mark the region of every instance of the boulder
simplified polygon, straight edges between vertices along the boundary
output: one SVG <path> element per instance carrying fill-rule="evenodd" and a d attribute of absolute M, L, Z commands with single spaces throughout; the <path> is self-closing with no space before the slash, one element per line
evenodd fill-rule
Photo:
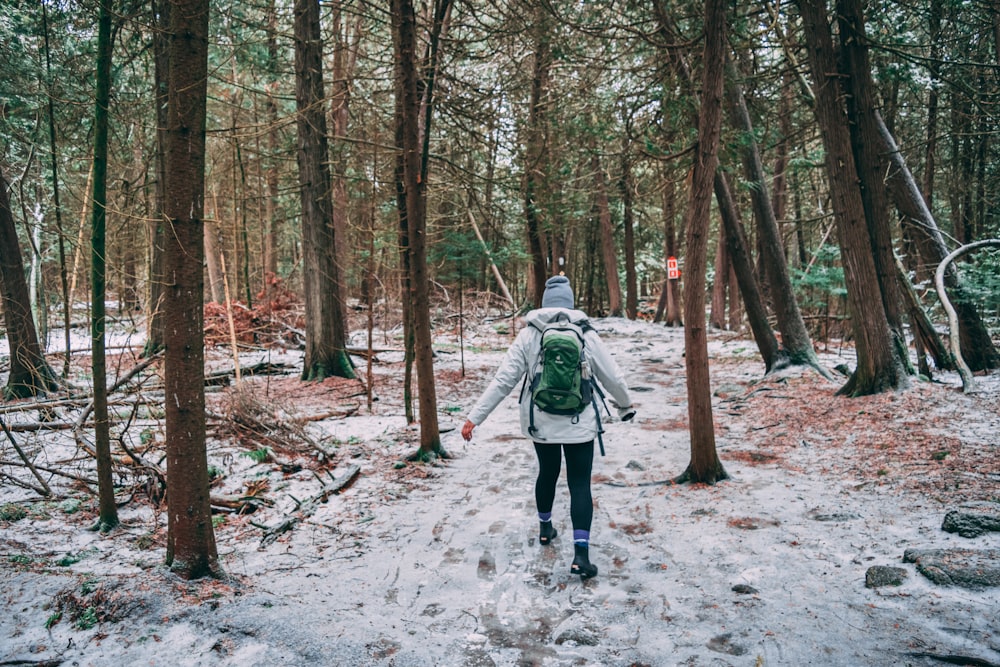
<path fill-rule="evenodd" d="M 906 549 L 903 558 L 904 562 L 915 563 L 918 571 L 934 583 L 946 586 L 955 586 L 971 589 L 980 589 L 1000 586 L 1000 550 L 946 549 Z"/>
<path fill-rule="evenodd" d="M 907 571 L 903 568 L 887 566 L 872 566 L 866 571 L 865 584 L 866 588 L 878 588 L 886 586 L 900 586 L 905 580 L 907 576 Z"/>
<path fill-rule="evenodd" d="M 989 532 L 1000 532 L 1000 505 L 993 503 L 964 507 L 958 510 L 949 511 L 945 516 L 941 529 L 950 533 L 955 533 L 966 538 L 973 538 Z"/>

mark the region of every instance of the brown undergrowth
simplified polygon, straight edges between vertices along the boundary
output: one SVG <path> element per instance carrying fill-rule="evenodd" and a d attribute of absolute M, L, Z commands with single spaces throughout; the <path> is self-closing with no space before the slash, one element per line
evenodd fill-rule
<path fill-rule="evenodd" d="M 950 386 L 924 381 L 914 382 L 910 388 L 901 391 L 857 398 L 835 396 L 837 386 L 808 373 L 797 376 L 788 375 L 761 381 L 741 395 L 725 400 L 726 422 L 740 425 L 739 444 L 722 455 L 752 464 L 774 464 L 792 468 L 807 465 L 826 474 L 846 476 L 860 484 L 877 484 L 925 494 L 942 502 L 997 499 L 997 473 L 1000 469 L 1000 448 L 982 433 L 966 428 L 964 417 L 982 411 L 997 413 L 995 394 L 965 395 Z"/>

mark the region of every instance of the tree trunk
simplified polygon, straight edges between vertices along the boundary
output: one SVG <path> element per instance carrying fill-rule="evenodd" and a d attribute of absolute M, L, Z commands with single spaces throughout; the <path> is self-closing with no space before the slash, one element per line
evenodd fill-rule
<path fill-rule="evenodd" d="M 70 371 L 71 327 L 71 317 L 72 305 L 70 301 L 66 247 L 66 239 L 62 216 L 55 121 L 53 79 L 51 68 L 51 54 L 46 3 L 41 3 L 43 26 L 46 75 L 46 83 L 49 88 L 46 94 L 49 137 L 50 161 L 51 176 L 53 185 L 53 202 L 58 240 L 59 272 L 63 311 L 64 345 L 66 352 L 63 363 L 62 378 L 68 377 Z"/>
<path fill-rule="evenodd" d="M 94 529 L 105 533 L 117 526 L 119 522 L 115 500 L 110 447 L 110 431 L 107 398 L 107 379 L 105 345 L 106 261 L 106 216 L 109 110 L 111 82 L 112 49 L 110 0 L 102 0 L 99 11 L 94 133 L 91 255 L 91 337 L 92 351 L 93 407 L 95 430 L 95 444 L 99 498 L 99 517 Z"/>
<path fill-rule="evenodd" d="M 937 65 L 931 65 L 930 70 L 931 81 L 928 87 L 926 137 L 924 155 L 924 176 L 922 193 L 928 209 L 933 208 L 934 186 L 934 179 L 936 164 L 938 110 L 938 79 L 936 75 Z M 930 52 L 929 57 L 929 63 L 938 63 L 940 56 L 940 48 L 942 9 L 942 0 L 930 0 L 928 20 L 929 24 L 928 28 Z"/>
<path fill-rule="evenodd" d="M 729 305 L 728 314 L 729 330 L 734 331 L 740 331 L 742 326 L 742 303 L 739 292 L 737 288 L 738 282 L 736 276 L 735 267 L 730 260 L 727 280 L 729 287 Z"/>
<path fill-rule="evenodd" d="M 750 254 L 748 241 L 726 176 L 721 171 L 713 176 L 712 184 L 724 226 L 728 253 L 746 309 L 749 323 L 767 372 L 781 367 L 788 363 L 778 344 L 775 334 L 769 323 L 762 288 Z M 673 66 L 679 77 L 694 89 L 694 83 L 690 71 L 683 59 L 672 53 Z M 656 4 L 661 33 L 673 43 L 680 42 L 669 25 L 660 5 Z M 721 55 L 725 59 L 725 50 Z"/>
<path fill-rule="evenodd" d="M 665 262 L 671 257 L 678 258 L 680 253 L 677 242 L 677 232 L 675 223 L 676 207 L 676 187 L 672 180 L 664 179 L 663 207 L 665 246 Z M 681 298 L 680 279 L 669 279 L 665 280 L 666 304 L 666 315 L 664 321 L 666 326 L 673 327 L 683 326 Z"/>
<path fill-rule="evenodd" d="M 622 174 L 619 182 L 622 198 L 623 210 L 624 244 L 626 283 L 626 296 L 625 312 L 627 319 L 636 320 L 638 313 L 638 290 L 635 256 L 633 186 L 632 179 L 632 166 L 627 144 L 622 156 Z"/>
<path fill-rule="evenodd" d="M 394 103 L 396 155 L 394 171 L 399 228 L 400 282 L 404 351 L 403 401 L 406 424 L 413 424 L 416 420 L 413 404 L 412 390 L 413 366 L 415 355 L 413 328 L 413 312 L 411 282 L 411 271 L 410 236 L 407 206 L 407 191 L 405 177 L 404 153 L 402 149 L 404 138 L 402 78 L 397 76 L 395 83 L 395 99 Z"/>
<path fill-rule="evenodd" d="M 0 172 L 0 292 L 10 354 L 10 371 L 3 395 L 6 400 L 38 396 L 57 389 L 54 373 L 42 354 L 32 313 L 28 286 L 25 277 L 23 261 L 8 193 L 8 185 Z"/>
<path fill-rule="evenodd" d="M 912 239 L 922 262 L 931 274 L 949 253 L 942 234 L 899 150 L 893 137 L 877 114 L 876 120 L 879 124 L 880 152 L 887 155 L 890 163 L 887 175 L 889 191 L 901 218 L 901 225 L 904 235 Z M 1000 364 L 1000 356 L 982 319 L 974 304 L 968 299 L 963 297 L 964 291 L 954 267 L 949 267 L 944 276 L 945 286 L 956 294 L 955 307 L 958 314 L 962 355 L 971 370 L 976 371 L 997 368 Z"/>
<path fill-rule="evenodd" d="M 209 0 L 172 0 L 169 48 L 168 123 L 166 127 L 166 187 L 165 216 L 171 231 L 166 236 L 166 274 L 164 298 L 166 447 L 168 490 L 168 528 L 166 562 L 178 576 L 188 579 L 223 575 L 219 564 L 211 514 L 205 433 L 203 304 L 204 281 L 203 262 L 203 233 Z"/>
<path fill-rule="evenodd" d="M 903 292 L 904 301 L 913 332 L 914 343 L 918 353 L 918 362 L 923 364 L 919 372 L 928 377 L 932 376 L 926 364 L 924 351 L 929 351 L 934 359 L 937 369 L 954 369 L 955 365 L 951 355 L 921 304 L 915 291 L 906 274 L 902 263 L 896 258 L 897 277 Z"/>
<path fill-rule="evenodd" d="M 886 159 L 877 149 L 879 142 L 879 132 L 875 117 L 877 102 L 872 81 L 861 4 L 856 0 L 836 0 L 840 42 L 840 55 L 845 75 L 841 80 L 846 92 L 846 104 L 850 136 L 877 274 L 887 320 L 894 339 L 900 362 L 904 368 L 910 368 L 903 326 L 901 294 L 897 279 L 889 214 L 889 204 L 884 178 Z"/>
<path fill-rule="evenodd" d="M 535 25 L 535 48 L 525 148 L 524 183 L 525 211 L 529 250 L 532 260 L 532 301 L 535 307 L 540 307 L 545 284 L 549 276 L 542 244 L 542 224 L 538 199 L 539 182 L 544 176 L 543 165 L 546 157 L 544 125 L 546 118 L 549 72 L 551 64 L 551 55 L 547 22 L 542 17 Z M 539 15 L 544 18 L 544 12 L 540 10 Z"/>
<path fill-rule="evenodd" d="M 790 139 L 793 131 L 792 124 L 791 99 L 792 95 L 793 76 L 791 72 L 786 71 L 783 76 L 778 113 L 779 134 L 775 148 L 776 156 L 774 161 L 771 198 L 772 208 L 774 217 L 780 227 L 786 217 L 788 194 L 787 169 L 789 161 Z"/>
<path fill-rule="evenodd" d="M 749 323 L 767 372 L 787 365 L 788 359 L 780 348 L 777 339 L 768 319 L 763 290 L 759 275 L 754 267 L 747 238 L 726 175 L 720 171 L 713 179 L 713 185 L 725 231 L 727 248 L 733 270 L 746 310 Z M 674 67 L 680 77 L 694 88 L 690 71 L 683 59 L 674 55 Z M 658 17 L 662 32 L 674 42 L 678 42 L 666 20 L 666 15 L 661 12 Z"/>
<path fill-rule="evenodd" d="M 820 365 L 800 311 L 789 274 L 777 218 L 768 193 L 765 173 L 757 144 L 754 138 L 754 130 L 742 89 L 737 80 L 736 67 L 727 59 L 728 84 L 727 89 L 728 103 L 736 128 L 744 133 L 739 142 L 743 149 L 743 163 L 747 179 L 752 185 L 750 192 L 754 212 L 757 220 L 759 241 L 762 252 L 762 258 L 768 277 L 769 292 L 781 338 L 783 353 L 789 363 L 809 365 L 826 375 L 826 371 Z"/>
<path fill-rule="evenodd" d="M 334 227 L 326 117 L 323 89 L 323 63 L 319 0 L 295 0 L 295 56 L 298 145 L 297 154 L 302 212 L 303 268 L 306 320 L 306 346 L 302 380 L 322 380 L 330 376 L 354 378 L 353 366 L 346 349 L 346 330 L 343 286 L 335 257 L 335 249 L 338 241 Z"/>
<path fill-rule="evenodd" d="M 217 220 L 219 219 L 218 196 L 212 197 L 215 202 L 215 215 L 210 219 L 204 220 L 204 240 L 206 272 L 209 280 L 209 291 L 212 303 L 221 304 L 225 303 L 225 292 L 223 282 L 223 274 L 221 266 L 222 244 Z"/>
<path fill-rule="evenodd" d="M 796 0 L 802 16 L 811 69 L 815 81 L 816 103 L 814 108 L 825 148 L 825 160 L 848 294 L 857 360 L 857 367 L 848 381 L 837 393 L 852 396 L 868 395 L 906 386 L 906 378 L 896 353 L 880 293 L 870 287 L 879 284 L 862 198 L 856 182 L 857 176 L 843 104 L 843 93 L 835 60 L 833 43 L 824 0 Z"/>
<path fill-rule="evenodd" d="M 334 142 L 334 157 L 332 162 L 333 227 L 338 242 L 335 247 L 335 259 L 344 287 L 348 284 L 348 269 L 353 263 L 348 261 L 348 221 L 349 199 L 347 185 L 348 181 L 345 139 L 348 135 L 350 93 L 355 66 L 357 50 L 360 42 L 360 18 L 356 18 L 353 29 L 345 25 L 343 2 L 334 2 L 334 36 L 333 73 L 331 100 L 331 114 Z M 341 300 L 343 311 L 340 318 L 347 322 L 347 300 Z"/>
<path fill-rule="evenodd" d="M 277 238 L 277 204 L 280 193 L 279 186 L 278 154 L 280 150 L 279 117 L 275 91 L 280 77 L 279 66 L 278 27 L 277 11 L 275 5 L 276 0 L 268 0 L 266 37 L 267 45 L 267 73 L 268 77 L 267 96 L 265 104 L 267 127 L 267 144 L 269 155 L 264 167 L 267 187 L 264 206 L 264 228 L 263 261 L 265 300 L 270 303 L 275 279 L 278 275 Z"/>
<path fill-rule="evenodd" d="M 712 287 L 709 316 L 709 325 L 714 329 L 723 330 L 727 327 L 725 313 L 730 261 L 726 249 L 726 237 L 724 229 L 720 229 L 716 246 L 714 269 L 714 278 Z"/>
<path fill-rule="evenodd" d="M 392 0 L 393 38 L 396 58 L 397 94 L 401 95 L 400 114 L 401 130 L 397 135 L 403 140 L 397 148 L 402 154 L 402 176 L 409 244 L 412 323 L 414 353 L 418 382 L 418 404 L 421 430 L 421 443 L 415 458 L 424 460 L 437 456 L 448 456 L 441 445 L 438 423 L 433 364 L 432 334 L 429 301 L 429 281 L 426 254 L 426 196 L 425 147 L 421 141 L 420 121 L 421 113 L 421 97 L 418 91 L 418 75 L 416 69 L 416 20 L 411 0 Z M 432 91 L 427 94 L 424 112 L 425 128 L 429 128 L 433 100 Z M 440 35 L 437 25 L 431 37 Z M 436 65 L 433 58 L 428 68 L 433 70 Z"/>
<path fill-rule="evenodd" d="M 705 52 L 701 107 L 698 126 L 698 136 L 692 180 L 687 228 L 687 244 L 685 318 L 685 364 L 687 375 L 687 388 L 691 460 L 686 470 L 677 480 L 713 484 L 728 477 L 717 455 L 712 412 L 705 316 L 705 276 L 711 202 L 714 180 L 717 174 L 723 82 L 723 64 L 725 44 L 725 3 L 721 0 L 705 0 Z"/>
<path fill-rule="evenodd" d="M 156 151 L 154 162 L 156 172 L 153 210 L 149 225 L 150 249 L 148 298 L 147 303 L 147 337 L 142 356 L 149 358 L 164 349 L 164 335 L 162 306 L 165 295 L 166 268 L 164 264 L 167 228 L 165 220 L 166 178 L 166 130 L 168 119 L 169 40 L 167 36 L 171 23 L 171 0 L 153 0 L 151 6 L 154 29 L 152 34 L 154 62 L 154 100 L 157 123 L 156 128 Z"/>
<path fill-rule="evenodd" d="M 594 185 L 597 211 L 600 228 L 602 259 L 604 264 L 607 290 L 609 301 L 609 315 L 613 317 L 622 317 L 624 313 L 621 286 L 618 274 L 618 259 L 607 189 L 607 183 L 599 156 L 595 150 L 591 157 L 591 168 Z"/>
<path fill-rule="evenodd" d="M 713 186 L 725 232 L 728 253 L 746 309 L 750 327 L 767 372 L 787 366 L 789 361 L 780 346 L 768 319 L 766 308 L 749 250 L 749 244 L 725 173 L 720 170 L 714 177 Z"/>

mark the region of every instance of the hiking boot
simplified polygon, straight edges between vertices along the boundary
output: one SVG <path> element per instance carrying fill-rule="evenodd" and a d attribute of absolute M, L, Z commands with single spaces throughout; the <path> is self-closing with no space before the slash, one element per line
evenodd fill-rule
<path fill-rule="evenodd" d="M 558 535 L 557 531 L 551 521 L 540 521 L 539 540 L 540 545 L 545 546 L 550 544 L 552 539 Z"/>
<path fill-rule="evenodd" d="M 577 544 L 574 545 L 575 556 L 571 568 L 571 573 L 580 575 L 582 581 L 597 576 L 598 570 L 597 566 L 590 563 L 588 546 Z"/>

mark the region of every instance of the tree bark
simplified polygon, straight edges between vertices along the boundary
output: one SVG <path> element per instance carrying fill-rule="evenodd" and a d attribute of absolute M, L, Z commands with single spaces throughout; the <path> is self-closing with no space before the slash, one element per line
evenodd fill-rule
<path fill-rule="evenodd" d="M 353 263 L 348 261 L 348 212 L 349 206 L 347 165 L 345 140 L 348 136 L 349 114 L 351 97 L 350 93 L 360 39 L 360 18 L 356 18 L 352 28 L 345 25 L 343 2 L 334 2 L 334 32 L 335 38 L 333 60 L 333 74 L 331 100 L 331 113 L 334 143 L 332 167 L 333 224 L 335 237 L 338 241 L 335 246 L 335 259 L 344 287 L 348 284 L 348 269 Z M 343 311 L 340 318 L 347 322 L 347 300 L 340 300 Z"/>
<path fill-rule="evenodd" d="M 402 182 L 409 243 L 409 271 L 414 353 L 418 382 L 418 402 L 421 438 L 420 446 L 414 457 L 423 460 L 438 456 L 448 456 L 441 445 L 438 421 L 433 365 L 432 338 L 429 299 L 429 283 L 426 254 L 426 180 L 424 164 L 425 147 L 421 141 L 420 121 L 421 113 L 421 97 L 418 90 L 418 74 L 416 70 L 416 18 L 411 0 L 391 0 L 393 35 L 396 60 L 397 93 L 401 96 L 399 120 L 402 126 L 397 135 L 402 141 L 397 148 L 402 153 Z M 426 99 L 425 128 L 429 128 L 430 118 L 433 107 L 433 98 L 431 92 Z"/>
<path fill-rule="evenodd" d="M 765 366 L 765 372 L 779 369 L 789 364 L 787 357 L 779 345 L 776 335 L 770 324 L 749 248 L 749 243 L 725 173 L 720 170 L 714 177 L 713 186 L 723 224 L 730 261 L 733 267 L 746 310 L 750 327 Z"/>
<path fill-rule="evenodd" d="M 857 360 L 857 366 L 849 380 L 837 393 L 850 396 L 868 395 L 906 386 L 906 378 L 896 353 L 881 294 L 871 289 L 878 279 L 862 198 L 856 182 L 857 174 L 843 103 L 843 92 L 838 76 L 830 27 L 824 0 L 796 0 L 802 16 L 811 70 L 815 81 L 816 103 L 814 108 L 825 148 L 825 160 L 847 289 Z"/>
<path fill-rule="evenodd" d="M 265 110 L 267 125 L 267 146 L 269 154 L 264 166 L 267 191 L 265 197 L 263 226 L 264 224 L 263 261 L 265 301 L 270 303 L 275 280 L 278 275 L 277 219 L 277 206 L 279 195 L 279 180 L 278 157 L 280 146 L 278 109 L 275 93 L 280 75 L 279 70 L 278 21 L 275 0 L 268 0 L 266 36 L 267 50 L 267 70 L 268 80 Z"/>
<path fill-rule="evenodd" d="M 943 236 L 897 146 L 894 138 L 877 114 L 876 120 L 879 124 L 880 152 L 888 156 L 889 164 L 887 179 L 890 194 L 900 215 L 903 234 L 914 240 L 914 245 L 925 267 L 932 272 L 949 253 Z M 955 269 L 952 265 L 944 274 L 945 287 L 956 293 L 955 306 L 959 320 L 959 338 L 963 357 L 971 370 L 977 371 L 997 368 L 1000 364 L 1000 356 L 984 323 L 974 304 L 969 299 L 963 298 L 964 290 Z"/>
<path fill-rule="evenodd" d="M 676 209 L 676 187 L 672 180 L 664 179 L 663 208 L 664 223 L 665 263 L 671 257 L 679 257 L 679 250 L 677 242 L 677 232 L 675 223 Z M 672 279 L 666 278 L 664 289 L 666 295 L 666 315 L 664 321 L 666 326 L 673 327 L 683 326 L 681 296 L 680 279 Z"/>
<path fill-rule="evenodd" d="M 875 265 L 887 320 L 903 367 L 910 368 L 903 326 L 900 288 L 897 282 L 891 230 L 889 202 L 884 181 L 886 162 L 884 155 L 877 150 L 879 133 L 875 117 L 877 102 L 871 77 L 862 9 L 858 0 L 836 0 L 840 42 L 840 55 L 845 76 L 841 78 L 846 94 L 846 105 L 850 135 Z"/>
<path fill-rule="evenodd" d="M 727 323 L 725 314 L 730 262 L 726 248 L 726 234 L 720 229 L 716 246 L 714 269 L 714 277 L 711 294 L 709 317 L 709 325 L 713 328 L 724 331 Z"/>
<path fill-rule="evenodd" d="M 712 412 L 705 316 L 705 275 L 711 201 L 718 163 L 723 85 L 723 65 L 725 42 L 725 3 L 721 0 L 705 0 L 705 51 L 701 107 L 698 126 L 698 138 L 691 187 L 687 234 L 687 253 L 685 291 L 685 352 L 691 460 L 686 470 L 677 480 L 713 484 L 728 477 L 717 455 Z"/>
<path fill-rule="evenodd" d="M 624 315 L 621 285 L 618 274 L 618 259 L 607 189 L 607 182 L 599 156 L 595 150 L 591 156 L 591 167 L 596 199 L 595 203 L 600 227 L 601 249 L 601 254 L 605 270 L 605 274 L 609 304 L 609 315 L 613 317 L 620 317 Z"/>
<path fill-rule="evenodd" d="M 50 165 L 53 188 L 53 203 L 58 241 L 59 272 L 63 311 L 64 345 L 66 352 L 63 363 L 62 378 L 68 377 L 70 369 L 71 329 L 71 316 L 72 306 L 70 299 L 66 250 L 66 237 L 62 217 L 55 119 L 53 83 L 49 32 L 46 3 L 41 3 L 43 26 L 46 75 L 46 82 L 49 89 L 46 95 L 49 137 Z"/>
<path fill-rule="evenodd" d="M 632 174 L 632 164 L 626 144 L 621 161 L 622 167 L 622 174 L 619 182 L 622 197 L 623 213 L 625 269 L 626 277 L 626 295 L 625 314 L 628 319 L 635 320 L 638 314 L 638 290 L 635 257 L 634 210 Z"/>
<path fill-rule="evenodd" d="M 786 71 L 782 79 L 778 115 L 779 134 L 775 148 L 776 155 L 774 163 L 771 196 L 773 215 L 779 226 L 779 238 L 781 225 L 786 218 L 788 195 L 787 171 L 789 162 L 790 138 L 793 131 L 792 126 L 791 101 L 793 80 L 791 72 Z"/>
<path fill-rule="evenodd" d="M 42 354 L 32 313 L 28 286 L 25 277 L 23 261 L 8 193 L 8 185 L 0 172 L 0 294 L 10 353 L 10 371 L 3 395 L 6 400 L 39 396 L 58 389 L 54 374 Z"/>
<path fill-rule="evenodd" d="M 532 260 L 532 301 L 535 307 L 540 307 L 545 284 L 549 276 L 542 241 L 542 223 L 538 198 L 539 182 L 543 176 L 543 166 L 545 158 L 545 135 L 543 127 L 546 119 L 549 71 L 551 64 L 550 38 L 544 10 L 539 10 L 540 19 L 535 24 L 535 48 L 525 147 L 524 186 L 525 210 L 529 250 Z"/>
<path fill-rule="evenodd" d="M 413 328 L 413 316 L 410 243 L 405 166 L 405 156 L 403 150 L 404 132 L 402 78 L 396 75 L 394 108 L 396 155 L 394 173 L 399 229 L 400 281 L 404 351 L 403 399 L 406 424 L 416 423 L 416 415 L 413 409 L 413 367 L 415 356 Z"/>
<path fill-rule="evenodd" d="M 109 110 L 110 101 L 112 53 L 110 0 L 102 0 L 99 11 L 93 157 L 94 169 L 92 201 L 91 266 L 91 317 L 92 373 L 94 402 L 95 446 L 98 482 L 99 516 L 94 529 L 106 533 L 119 524 L 115 500 L 110 447 L 110 430 L 107 399 L 107 379 L 105 345 L 106 258 L 106 214 Z"/>
<path fill-rule="evenodd" d="M 736 287 L 738 283 L 733 263 L 730 260 L 729 264 L 727 281 L 729 286 L 729 295 L 728 322 L 730 331 L 739 331 L 742 327 L 742 303 L 738 289 Z"/>
<path fill-rule="evenodd" d="M 222 245 L 217 220 L 219 219 L 218 196 L 212 197 L 216 203 L 214 208 L 215 214 L 212 219 L 205 219 L 204 224 L 204 242 L 206 271 L 209 283 L 209 291 L 212 303 L 221 304 L 225 303 L 225 297 L 223 281 L 223 272 L 221 267 Z"/>
<path fill-rule="evenodd" d="M 950 337 L 950 349 L 961 378 L 963 387 L 963 392 L 968 393 L 975 391 L 975 382 L 971 371 L 962 356 L 961 350 L 954 333 L 958 327 L 958 316 L 949 299 L 945 290 L 944 276 L 952 262 L 961 256 L 979 248 L 988 246 L 1000 247 L 1000 239 L 988 239 L 961 246 L 946 257 L 939 265 L 935 273 L 935 285 L 942 303 L 948 315 Z"/>
<path fill-rule="evenodd" d="M 931 65 L 930 70 L 930 83 L 928 89 L 926 137 L 924 153 L 924 173 L 922 194 L 929 210 L 933 207 L 934 189 L 934 179 L 936 164 L 938 109 L 938 81 L 936 69 L 936 65 Z M 942 10 L 942 0 L 930 0 L 928 19 L 928 31 L 930 51 L 929 63 L 938 63 L 940 56 L 940 49 Z"/>
<path fill-rule="evenodd" d="M 166 187 L 165 216 L 171 232 L 166 235 L 165 262 L 167 269 L 164 301 L 166 446 L 168 490 L 168 529 L 166 562 L 175 573 L 186 579 L 223 575 L 218 558 L 211 514 L 205 433 L 203 305 L 204 282 L 203 261 L 203 233 L 209 0 L 172 0 L 169 45 L 168 123 L 166 127 Z"/>
<path fill-rule="evenodd" d="M 930 370 L 927 366 L 924 352 L 929 351 L 934 359 L 937 369 L 954 369 L 954 363 L 948 350 L 920 302 L 915 290 L 909 280 L 901 261 L 896 257 L 896 264 L 897 275 L 912 328 L 915 347 L 917 351 L 919 372 L 928 377 L 932 376 Z"/>
<path fill-rule="evenodd" d="M 150 240 L 149 281 L 146 318 L 147 322 L 147 338 L 143 351 L 143 358 L 150 358 L 164 349 L 164 335 L 162 306 L 165 295 L 166 268 L 164 264 L 166 240 L 165 202 L 166 196 L 166 129 L 168 122 L 169 41 L 167 36 L 170 29 L 172 0 L 152 0 L 151 6 L 154 29 L 152 38 L 154 62 L 154 100 L 157 123 L 156 128 L 156 151 L 154 162 L 156 173 L 152 214 L 148 228 Z"/>
<path fill-rule="evenodd" d="M 789 274 L 777 218 L 769 196 L 763 164 L 754 135 L 754 129 L 742 90 L 737 79 L 737 71 L 732 62 L 727 60 L 728 83 L 727 88 L 728 105 L 736 128 L 744 133 L 741 141 L 743 162 L 747 180 L 751 183 L 750 194 L 756 218 L 763 263 L 766 269 L 771 298 L 778 329 L 781 333 L 782 350 L 789 363 L 809 365 L 825 375 L 826 371 L 821 367 L 800 311 Z"/>
<path fill-rule="evenodd" d="M 306 346 L 302 380 L 321 380 L 331 376 L 350 378 L 355 377 L 352 363 L 346 349 L 346 329 L 343 285 L 335 256 L 338 240 L 334 226 L 326 116 L 323 88 L 323 63 L 319 0 L 295 0 L 295 56 L 298 145 L 297 154 L 302 212 L 303 267 L 306 319 Z"/>

